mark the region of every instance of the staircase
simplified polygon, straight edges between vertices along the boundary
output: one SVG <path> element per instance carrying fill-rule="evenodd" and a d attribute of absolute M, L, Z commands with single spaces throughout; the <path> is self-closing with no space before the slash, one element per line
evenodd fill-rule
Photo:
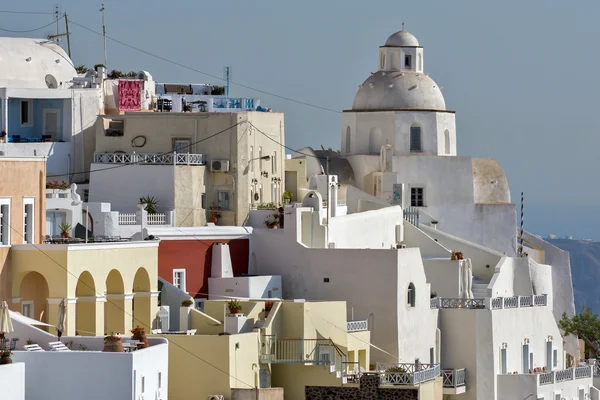
<path fill-rule="evenodd" d="M 472 281 L 472 288 L 473 296 L 475 299 L 479 299 L 488 297 L 488 293 L 487 288 L 490 282 L 486 282 L 479 279 L 473 276 Z"/>

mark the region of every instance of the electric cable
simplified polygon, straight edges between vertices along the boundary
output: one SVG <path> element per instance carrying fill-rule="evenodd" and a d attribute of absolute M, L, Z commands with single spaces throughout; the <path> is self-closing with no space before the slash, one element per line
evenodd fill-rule
<path fill-rule="evenodd" d="M 0 32 L 1 31 L 12 33 L 28 33 L 40 30 L 50 26 L 56 23 L 61 19 L 65 17 L 63 16 L 62 16 L 50 23 L 41 27 L 29 30 L 10 30 L 2 28 L 0 28 Z"/>

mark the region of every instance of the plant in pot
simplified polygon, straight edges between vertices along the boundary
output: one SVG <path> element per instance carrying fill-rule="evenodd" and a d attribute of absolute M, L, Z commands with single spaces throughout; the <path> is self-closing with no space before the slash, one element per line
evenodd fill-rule
<path fill-rule="evenodd" d="M 451 260 L 463 260 L 464 258 L 464 256 L 462 252 L 453 252 L 452 255 Z"/>
<path fill-rule="evenodd" d="M 271 310 L 274 304 L 274 302 L 272 301 L 267 301 L 265 304 L 265 308 L 264 310 L 265 314 L 265 318 L 267 318 L 268 317 Z"/>
<path fill-rule="evenodd" d="M 292 199 L 292 192 L 288 190 L 285 190 L 282 195 L 282 198 L 286 204 L 290 203 Z"/>
<path fill-rule="evenodd" d="M 8 364 L 12 363 L 11 353 L 10 349 L 4 349 L 0 350 L 0 365 L 4 364 Z"/>
<path fill-rule="evenodd" d="M 274 213 L 274 214 L 269 215 L 264 222 L 268 229 L 277 229 L 279 222 L 279 215 L 278 213 Z"/>
<path fill-rule="evenodd" d="M 187 300 L 183 300 L 181 304 L 182 307 L 189 307 L 193 305 L 193 301 L 188 299 Z"/>
<path fill-rule="evenodd" d="M 230 315 L 231 314 L 241 314 L 242 312 L 242 306 L 238 299 L 232 299 L 227 302 L 227 307 Z"/>
<path fill-rule="evenodd" d="M 103 352 L 124 352 L 122 342 L 120 337 L 113 334 L 110 334 L 104 338 L 104 345 Z"/>
<path fill-rule="evenodd" d="M 219 220 L 217 219 L 221 217 L 221 210 L 222 210 L 219 204 L 214 202 L 213 202 L 211 206 L 209 207 L 210 215 L 210 222 L 214 223 L 216 225 L 218 221 Z"/>
<path fill-rule="evenodd" d="M 143 343 L 138 344 L 137 347 L 138 349 L 147 348 L 148 346 L 148 340 L 144 328 L 138 325 L 133 329 L 131 331 L 133 340 L 136 340 Z"/>
<path fill-rule="evenodd" d="M 72 227 L 70 224 L 66 223 L 63 223 L 59 225 L 59 229 L 61 230 L 60 236 L 63 238 L 70 238 L 70 231 Z"/>
<path fill-rule="evenodd" d="M 147 195 L 148 196 L 141 197 L 139 200 L 139 204 L 144 204 L 146 205 L 144 209 L 149 214 L 157 214 L 157 207 L 159 203 L 158 199 L 157 198 L 153 196 Z"/>

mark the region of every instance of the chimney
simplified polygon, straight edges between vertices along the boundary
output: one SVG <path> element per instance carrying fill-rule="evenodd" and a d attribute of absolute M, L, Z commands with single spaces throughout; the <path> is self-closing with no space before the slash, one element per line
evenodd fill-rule
<path fill-rule="evenodd" d="M 212 247 L 212 253 L 211 276 L 213 278 L 220 278 L 218 277 L 228 278 L 233 277 L 231 258 L 228 243 L 214 243 Z"/>

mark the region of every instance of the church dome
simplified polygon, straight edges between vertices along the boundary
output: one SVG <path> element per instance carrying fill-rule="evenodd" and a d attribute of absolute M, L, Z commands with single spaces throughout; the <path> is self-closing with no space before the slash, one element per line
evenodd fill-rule
<path fill-rule="evenodd" d="M 446 110 L 444 98 L 439 88 L 433 79 L 423 73 L 409 72 L 392 72 L 380 71 L 370 76 L 360 87 L 355 97 L 352 108 L 354 110 L 392 110 L 401 109 Z"/>
<path fill-rule="evenodd" d="M 2 37 L 0 41 L 0 87 L 19 88 L 58 88 L 62 82 L 62 88 L 71 86 L 71 82 L 77 74 L 71 60 L 62 48 L 55 43 L 45 39 L 16 38 Z"/>
<path fill-rule="evenodd" d="M 391 35 L 387 40 L 385 44 L 386 47 L 419 47 L 419 43 L 415 36 L 405 30 L 401 30 Z"/>

